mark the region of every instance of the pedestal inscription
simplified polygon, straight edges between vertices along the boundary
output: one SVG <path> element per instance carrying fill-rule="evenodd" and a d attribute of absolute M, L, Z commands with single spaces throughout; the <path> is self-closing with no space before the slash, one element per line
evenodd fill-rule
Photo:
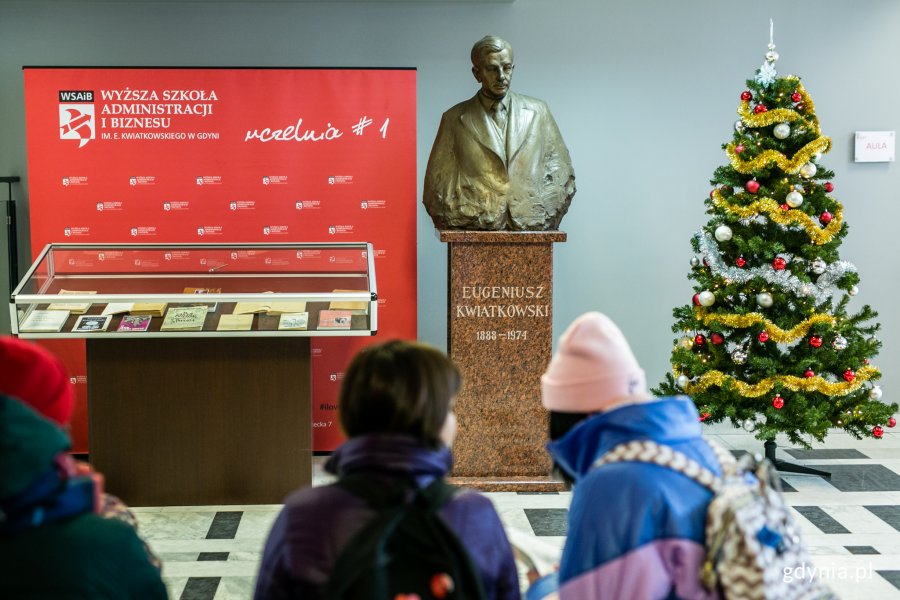
<path fill-rule="evenodd" d="M 540 377 L 552 356 L 552 243 L 566 240 L 566 234 L 559 232 L 496 232 L 440 231 L 441 240 L 449 243 L 448 345 L 450 356 L 462 371 L 464 383 L 456 405 L 459 433 L 453 449 L 455 465 L 453 474 L 456 481 L 484 489 L 534 490 L 558 488 L 549 478 L 550 461 L 545 450 L 548 417 L 540 402 Z"/>

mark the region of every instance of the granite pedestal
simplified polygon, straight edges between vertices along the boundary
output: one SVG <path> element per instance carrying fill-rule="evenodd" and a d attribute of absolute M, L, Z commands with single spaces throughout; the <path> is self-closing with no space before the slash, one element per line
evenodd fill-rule
<path fill-rule="evenodd" d="M 549 418 L 540 401 L 540 377 L 551 358 L 553 337 L 552 326 L 552 261 L 553 243 L 566 241 L 564 232 L 496 232 L 444 230 L 439 232 L 440 240 L 448 243 L 448 348 L 450 356 L 462 371 L 464 383 L 455 408 L 460 431 L 454 445 L 453 482 L 489 491 L 556 491 L 563 488 L 550 477 L 551 461 L 545 451 Z"/>

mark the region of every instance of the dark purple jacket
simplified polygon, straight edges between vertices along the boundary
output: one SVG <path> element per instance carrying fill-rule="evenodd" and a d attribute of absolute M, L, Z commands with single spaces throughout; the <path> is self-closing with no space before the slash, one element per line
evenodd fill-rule
<path fill-rule="evenodd" d="M 268 537 L 255 590 L 255 599 L 320 599 L 336 560 L 347 543 L 376 514 L 362 500 L 335 485 L 301 488 L 289 496 Z M 481 573 L 488 599 L 517 600 L 520 594 L 513 554 L 499 518 L 490 501 L 476 492 L 465 490 L 459 493 L 442 508 L 439 514 L 463 542 Z M 360 471 L 373 472 L 388 479 L 413 476 L 421 487 L 445 475 L 452 469 L 450 449 L 429 450 L 410 436 L 373 436 L 354 437 L 342 445 L 326 464 L 326 471 L 339 475 Z"/>

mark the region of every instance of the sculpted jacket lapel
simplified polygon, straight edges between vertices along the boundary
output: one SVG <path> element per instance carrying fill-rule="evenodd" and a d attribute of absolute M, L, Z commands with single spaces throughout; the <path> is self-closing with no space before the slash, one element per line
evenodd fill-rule
<path fill-rule="evenodd" d="M 510 163 L 525 141 L 535 115 L 534 110 L 524 104 L 516 94 L 510 92 L 509 117 L 507 125 L 507 153 Z"/>
<path fill-rule="evenodd" d="M 504 142 L 497 133 L 495 127 L 489 122 L 490 118 L 481 106 L 477 97 L 473 97 L 466 105 L 465 109 L 459 117 L 466 130 L 470 132 L 476 140 L 496 154 L 504 165 L 507 164 L 507 155 Z"/>

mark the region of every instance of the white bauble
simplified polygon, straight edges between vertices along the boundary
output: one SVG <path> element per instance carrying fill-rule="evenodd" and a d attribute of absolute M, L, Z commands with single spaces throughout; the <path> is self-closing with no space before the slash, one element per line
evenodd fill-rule
<path fill-rule="evenodd" d="M 698 300 L 701 306 L 707 307 L 712 306 L 715 302 L 715 296 L 713 292 L 706 290 L 703 291 L 698 294 Z"/>
<path fill-rule="evenodd" d="M 812 162 L 808 162 L 801 167 L 799 172 L 802 177 L 806 178 L 810 178 L 814 176 L 817 171 L 817 167 Z"/>
<path fill-rule="evenodd" d="M 856 296 L 859 292 L 859 288 L 858 287 L 854 285 L 848 290 L 848 294 L 852 296 Z"/>
<path fill-rule="evenodd" d="M 698 267 L 700 264 L 700 259 L 695 256 L 692 256 L 690 260 L 690 265 L 693 267 Z"/>
<path fill-rule="evenodd" d="M 742 132 L 745 130 L 745 126 L 742 120 L 740 119 L 736 121 L 734 125 L 734 129 L 738 132 Z"/>
<path fill-rule="evenodd" d="M 812 273 L 819 275 L 823 274 L 827 270 L 827 265 L 823 259 L 817 257 L 811 264 L 810 269 Z"/>
<path fill-rule="evenodd" d="M 773 132 L 774 136 L 779 139 L 785 139 L 790 136 L 791 131 L 790 126 L 786 123 L 780 123 L 774 127 Z"/>
<path fill-rule="evenodd" d="M 720 242 L 724 242 L 732 239 L 733 233 L 730 227 L 724 224 L 717 227 L 714 233 L 716 239 Z"/>
<path fill-rule="evenodd" d="M 767 292 L 762 292 L 756 295 L 756 300 L 758 305 L 764 308 L 770 308 L 773 304 L 773 298 L 771 294 Z"/>
<path fill-rule="evenodd" d="M 882 390 L 879 386 L 875 385 L 869 392 L 869 397 L 874 400 L 880 400 L 883 394 Z"/>
<path fill-rule="evenodd" d="M 677 378 L 676 382 L 679 388 L 683 390 L 686 388 L 689 383 L 689 378 L 685 375 L 681 375 Z"/>
<path fill-rule="evenodd" d="M 803 204 L 804 198 L 802 194 L 795 190 L 787 194 L 785 198 L 786 202 L 790 207 L 795 208 L 799 207 Z"/>

